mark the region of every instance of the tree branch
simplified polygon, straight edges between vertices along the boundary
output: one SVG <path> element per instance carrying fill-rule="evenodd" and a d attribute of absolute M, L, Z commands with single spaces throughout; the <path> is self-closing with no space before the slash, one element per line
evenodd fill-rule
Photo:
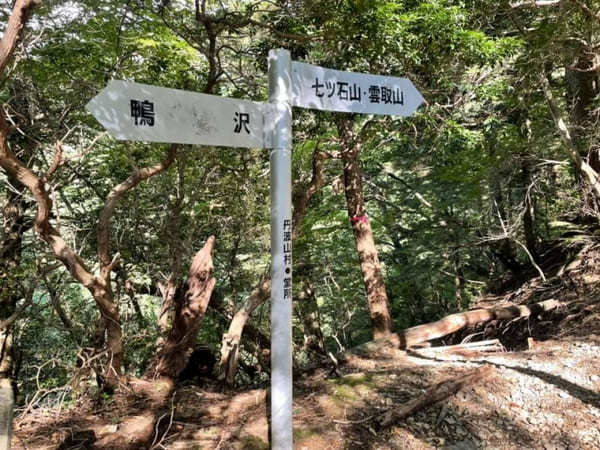
<path fill-rule="evenodd" d="M 141 169 L 136 169 L 126 180 L 114 187 L 108 195 L 106 201 L 99 218 L 97 229 L 97 248 L 101 271 L 103 278 L 109 276 L 111 271 L 118 262 L 111 262 L 109 244 L 109 237 L 110 221 L 114 213 L 115 208 L 122 197 L 129 191 L 143 181 L 166 170 L 171 165 L 175 159 L 178 147 L 176 144 L 172 144 L 169 149 L 165 160 L 154 166 Z"/>
<path fill-rule="evenodd" d="M 547 77 L 541 74 L 540 79 L 542 89 L 550 109 L 552 116 L 561 138 L 569 156 L 573 162 L 577 171 L 586 179 L 591 186 L 597 198 L 600 199 L 600 183 L 598 180 L 598 173 L 587 163 L 582 159 L 573 141 L 568 128 L 560 112 L 558 107 L 554 101 L 553 95 Z"/>
<path fill-rule="evenodd" d="M 15 4 L 11 15 L 9 19 L 1 41 L 0 42 L 0 75 L 3 73 L 12 55 L 17 44 L 21 37 L 21 32 L 29 18 L 32 11 L 35 7 L 41 3 L 41 0 L 17 0 Z"/>

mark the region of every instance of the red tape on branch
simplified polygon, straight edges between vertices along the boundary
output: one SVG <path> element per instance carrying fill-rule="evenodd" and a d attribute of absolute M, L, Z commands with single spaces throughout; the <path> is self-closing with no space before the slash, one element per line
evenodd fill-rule
<path fill-rule="evenodd" d="M 351 223 L 353 224 L 358 223 L 362 223 L 367 224 L 368 222 L 368 217 L 367 215 L 363 215 L 361 216 L 355 216 L 350 219 Z"/>

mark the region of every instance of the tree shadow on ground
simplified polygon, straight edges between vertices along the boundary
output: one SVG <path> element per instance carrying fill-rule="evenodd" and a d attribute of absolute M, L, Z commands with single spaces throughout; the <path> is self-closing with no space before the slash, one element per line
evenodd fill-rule
<path fill-rule="evenodd" d="M 527 375 L 536 377 L 545 382 L 553 385 L 565 391 L 573 397 L 577 398 L 584 403 L 600 409 L 600 394 L 564 379 L 562 377 L 538 370 L 516 366 L 513 366 L 496 363 L 486 360 L 484 364 L 489 364 L 499 368 L 510 369 Z"/>

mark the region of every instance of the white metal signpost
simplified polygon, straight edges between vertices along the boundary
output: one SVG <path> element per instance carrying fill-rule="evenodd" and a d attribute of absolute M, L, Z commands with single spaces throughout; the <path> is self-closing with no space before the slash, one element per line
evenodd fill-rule
<path fill-rule="evenodd" d="M 411 116 L 423 101 L 423 97 L 409 79 L 334 70 L 298 62 L 292 62 L 292 76 L 293 106 L 331 111 L 388 115 Z"/>
<path fill-rule="evenodd" d="M 114 80 L 85 106 L 115 139 L 124 140 L 236 147 L 259 148 L 265 147 L 264 136 L 264 116 L 270 106 L 266 104 L 155 86 L 117 80 Z"/>
<path fill-rule="evenodd" d="M 339 71 L 291 61 L 289 50 L 278 49 L 269 51 L 269 104 L 260 103 L 115 80 L 88 103 L 87 108 L 115 139 L 218 146 L 257 148 L 271 148 L 271 311 L 271 442 L 273 450 L 292 450 L 292 245 L 291 192 L 292 106 L 332 111 L 407 116 L 412 115 L 423 101 L 422 96 L 408 79 Z"/>

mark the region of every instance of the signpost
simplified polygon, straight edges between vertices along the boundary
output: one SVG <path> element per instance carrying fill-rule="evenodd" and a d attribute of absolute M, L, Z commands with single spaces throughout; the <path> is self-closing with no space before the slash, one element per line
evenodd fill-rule
<path fill-rule="evenodd" d="M 85 106 L 115 139 L 154 142 L 254 148 L 262 148 L 266 146 L 264 138 L 264 116 L 270 109 L 270 105 L 261 103 L 154 86 L 118 80 L 114 80 Z"/>
<path fill-rule="evenodd" d="M 85 106 L 115 139 L 218 146 L 257 148 L 271 148 L 270 162 L 271 176 L 271 448 L 275 450 L 292 450 L 292 243 L 291 192 L 292 106 L 332 111 L 407 116 L 411 116 L 423 101 L 423 97 L 408 79 L 340 71 L 292 61 L 288 50 L 278 49 L 269 51 L 269 103 L 267 104 L 114 80 Z"/>
<path fill-rule="evenodd" d="M 392 77 L 340 71 L 298 62 L 292 62 L 292 68 L 293 106 L 322 110 L 371 114 L 408 116 L 412 115 L 422 102 L 423 98 L 411 81 L 405 78 Z"/>
<path fill-rule="evenodd" d="M 292 255 L 291 180 L 292 114 L 290 102 L 291 98 L 290 55 L 289 51 L 279 49 L 269 51 L 269 101 L 276 107 L 275 130 L 273 138 L 274 145 L 270 156 L 271 178 L 271 357 L 271 444 L 272 450 L 288 450 L 292 448 L 292 329 L 291 325 L 292 313 Z"/>

